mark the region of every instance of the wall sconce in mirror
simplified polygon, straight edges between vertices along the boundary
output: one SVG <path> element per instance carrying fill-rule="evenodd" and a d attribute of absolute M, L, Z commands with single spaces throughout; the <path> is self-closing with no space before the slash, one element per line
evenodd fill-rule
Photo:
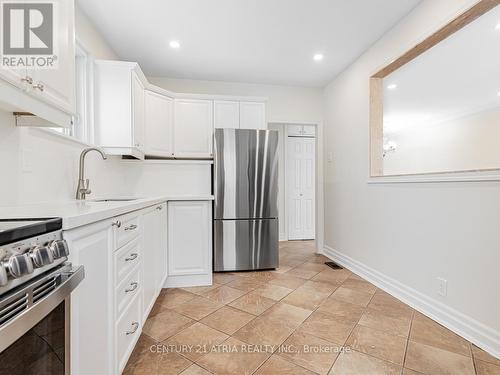
<path fill-rule="evenodd" d="M 476 171 L 500 169 L 500 102 L 499 98 L 500 80 L 500 36 L 498 27 L 500 20 L 500 0 L 482 0 L 405 53 L 374 74 L 370 79 L 370 173 L 371 177 L 411 175 L 448 172 Z"/>
<path fill-rule="evenodd" d="M 388 153 L 392 153 L 396 152 L 398 146 L 396 142 L 388 140 L 387 138 L 384 139 L 383 150 L 383 157 L 386 157 Z"/>

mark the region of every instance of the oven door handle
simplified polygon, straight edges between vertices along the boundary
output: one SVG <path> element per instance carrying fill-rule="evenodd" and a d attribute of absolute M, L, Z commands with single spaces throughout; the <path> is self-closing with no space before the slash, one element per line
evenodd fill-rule
<path fill-rule="evenodd" d="M 37 281 L 34 286 L 30 284 L 11 297 L 16 298 L 24 293 L 28 295 L 28 300 L 32 302 L 32 292 L 34 288 L 42 282 L 47 280 L 59 274 L 65 279 L 53 290 L 36 303 L 30 305 L 21 313 L 0 327 L 0 353 L 7 348 L 44 318 L 62 302 L 68 298 L 73 290 L 78 286 L 85 276 L 83 265 L 73 268 L 69 265 L 60 270 L 51 273 L 42 279 Z"/>

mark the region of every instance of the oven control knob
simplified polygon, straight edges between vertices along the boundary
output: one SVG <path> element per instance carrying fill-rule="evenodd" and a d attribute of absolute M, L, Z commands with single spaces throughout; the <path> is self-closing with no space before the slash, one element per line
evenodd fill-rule
<path fill-rule="evenodd" d="M 52 252 L 49 247 L 45 246 L 36 246 L 29 253 L 35 267 L 42 267 L 47 265 L 53 263 L 54 259 Z"/>
<path fill-rule="evenodd" d="M 0 286 L 4 286 L 7 285 L 8 281 L 8 278 L 7 271 L 3 263 L 1 261 L 0 264 Z"/>
<path fill-rule="evenodd" d="M 49 245 L 49 247 L 52 253 L 54 259 L 58 259 L 60 258 L 67 257 L 69 254 L 69 249 L 66 241 L 64 240 L 53 240 Z"/>
<path fill-rule="evenodd" d="M 32 273 L 34 268 L 31 260 L 28 254 L 17 254 L 19 255 L 14 255 L 10 257 L 7 261 L 7 267 L 11 275 L 15 278 L 19 278 L 25 275 Z"/>

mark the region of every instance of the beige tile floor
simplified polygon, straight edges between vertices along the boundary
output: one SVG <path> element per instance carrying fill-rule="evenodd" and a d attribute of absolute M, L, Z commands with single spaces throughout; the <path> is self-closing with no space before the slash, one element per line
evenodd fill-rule
<path fill-rule="evenodd" d="M 414 375 L 422 374 L 433 375 L 500 375 L 500 360 L 494 358 L 462 338 L 347 270 L 333 270 L 323 264 L 326 258 L 314 254 L 314 242 L 285 242 L 280 244 L 280 269 L 273 271 L 214 274 L 214 285 L 203 287 L 164 290 L 158 299 L 144 327 L 143 333 L 125 370 L 125 375 L 166 375 L 241 374 L 276 375 L 283 374 L 374 375 L 391 374 Z"/>

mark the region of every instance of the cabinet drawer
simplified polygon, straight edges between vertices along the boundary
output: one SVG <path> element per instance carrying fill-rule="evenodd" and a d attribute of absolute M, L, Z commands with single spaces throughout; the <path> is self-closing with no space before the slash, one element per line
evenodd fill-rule
<path fill-rule="evenodd" d="M 121 374 L 136 343 L 141 333 L 142 328 L 141 315 L 141 300 L 140 295 L 137 295 L 125 312 L 116 325 L 116 349 L 119 371 L 120 375 Z"/>
<path fill-rule="evenodd" d="M 141 245 L 140 238 L 136 238 L 122 248 L 115 252 L 114 257 L 115 281 L 115 286 L 119 285 L 129 273 L 132 269 L 140 263 L 141 259 Z"/>
<path fill-rule="evenodd" d="M 140 293 L 141 287 L 141 267 L 136 267 L 136 269 L 122 281 L 116 289 L 115 293 L 116 297 L 116 309 L 117 317 L 119 317 L 133 298 Z"/>
<path fill-rule="evenodd" d="M 129 215 L 125 215 L 117 218 L 114 224 L 116 231 L 116 249 L 120 248 L 132 240 L 140 235 L 141 231 L 140 215 L 134 214 Z"/>

